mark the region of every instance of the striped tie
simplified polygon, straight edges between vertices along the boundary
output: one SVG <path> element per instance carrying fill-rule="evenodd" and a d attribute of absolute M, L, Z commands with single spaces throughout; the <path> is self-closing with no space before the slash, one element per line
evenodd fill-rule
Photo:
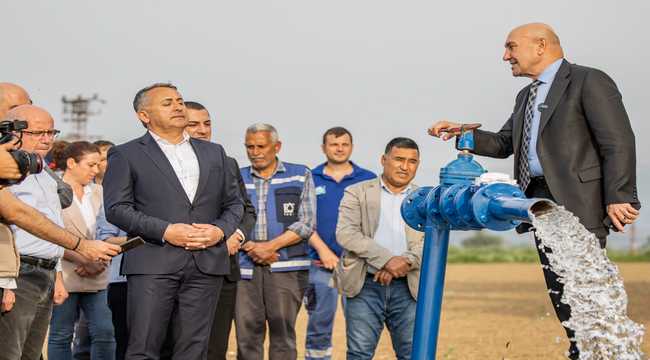
<path fill-rule="evenodd" d="M 521 189 L 525 191 L 530 182 L 530 170 L 528 156 L 531 134 L 532 121 L 534 113 L 534 107 L 536 99 L 538 87 L 542 82 L 536 79 L 530 86 L 523 127 L 522 141 L 520 149 L 519 164 L 518 169 L 519 171 L 518 178 Z"/>

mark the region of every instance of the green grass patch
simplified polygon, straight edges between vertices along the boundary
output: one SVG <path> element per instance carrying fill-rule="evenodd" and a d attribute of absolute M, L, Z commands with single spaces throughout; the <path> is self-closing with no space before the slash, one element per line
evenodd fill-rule
<path fill-rule="evenodd" d="M 448 259 L 448 263 L 532 263 L 539 262 L 539 258 L 535 249 L 526 247 L 510 247 L 506 248 L 496 247 L 479 247 L 467 248 L 452 246 L 449 248 Z M 650 262 L 650 248 L 632 255 L 628 251 L 614 250 L 607 250 L 608 258 L 615 262 Z"/>

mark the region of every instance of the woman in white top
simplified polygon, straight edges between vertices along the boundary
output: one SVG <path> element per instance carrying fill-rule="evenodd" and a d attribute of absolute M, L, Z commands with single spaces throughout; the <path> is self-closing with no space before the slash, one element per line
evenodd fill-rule
<path fill-rule="evenodd" d="M 108 281 L 107 264 L 100 262 L 90 262 L 76 252 L 66 250 L 62 261 L 64 285 L 69 293 L 68 299 L 61 305 L 54 308 L 51 321 L 48 345 L 48 359 L 72 360 L 72 345 L 75 323 L 79 316 L 79 310 L 83 311 L 88 323 L 91 342 L 91 359 L 96 360 L 113 360 L 115 356 L 115 344 L 111 313 L 108 307 L 106 290 Z M 63 180 L 73 188 L 74 198 L 71 206 L 63 210 L 63 218 L 66 230 L 84 238 L 95 239 L 96 218 L 103 203 L 102 187 L 92 182 L 99 171 L 100 151 L 97 146 L 85 141 L 71 143 L 64 149 L 62 158 Z"/>

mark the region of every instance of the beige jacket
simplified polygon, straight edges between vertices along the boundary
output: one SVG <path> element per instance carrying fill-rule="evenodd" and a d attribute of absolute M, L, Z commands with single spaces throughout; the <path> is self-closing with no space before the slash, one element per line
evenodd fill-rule
<path fill-rule="evenodd" d="M 74 263 L 62 258 L 61 263 L 63 271 L 63 279 L 65 287 L 68 292 L 93 292 L 106 289 L 108 284 L 109 271 L 105 270 L 101 273 L 93 277 L 81 277 L 73 270 L 78 266 Z M 62 215 L 64 223 L 65 229 L 77 236 L 80 236 L 86 239 L 95 239 L 96 228 L 88 229 L 77 203 L 73 201 L 71 205 L 62 211 Z M 101 185 L 95 185 L 92 189 L 92 197 L 91 197 L 94 213 L 98 214 L 100 205 L 102 206 L 103 191 Z"/>
<path fill-rule="evenodd" d="M 366 277 L 369 264 L 380 270 L 390 258 L 394 256 L 389 250 L 381 246 L 374 241 L 374 236 L 379 224 L 381 197 L 381 182 L 379 178 L 362 182 L 351 186 L 346 189 L 339 208 L 339 214 L 336 235 L 337 241 L 345 250 L 343 255 L 333 275 L 333 285 L 338 289 L 340 293 L 348 297 L 354 297 L 361 291 Z M 412 268 L 407 275 L 407 279 L 412 298 L 417 299 L 421 258 L 424 234 L 405 226 L 408 249 L 403 255 L 412 263 Z M 411 190 L 417 189 L 415 185 L 411 183 Z"/>
<path fill-rule="evenodd" d="M 9 225 L 0 223 L 0 278 L 16 278 L 18 275 L 20 260 L 12 230 Z"/>

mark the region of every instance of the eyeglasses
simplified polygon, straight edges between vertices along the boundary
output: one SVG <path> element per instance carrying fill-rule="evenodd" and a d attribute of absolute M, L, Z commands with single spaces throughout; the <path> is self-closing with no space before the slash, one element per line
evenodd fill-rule
<path fill-rule="evenodd" d="M 38 130 L 36 131 L 22 130 L 21 133 L 40 138 L 44 136 L 50 138 L 55 138 L 60 134 L 60 130 L 52 129 L 54 130 Z"/>

